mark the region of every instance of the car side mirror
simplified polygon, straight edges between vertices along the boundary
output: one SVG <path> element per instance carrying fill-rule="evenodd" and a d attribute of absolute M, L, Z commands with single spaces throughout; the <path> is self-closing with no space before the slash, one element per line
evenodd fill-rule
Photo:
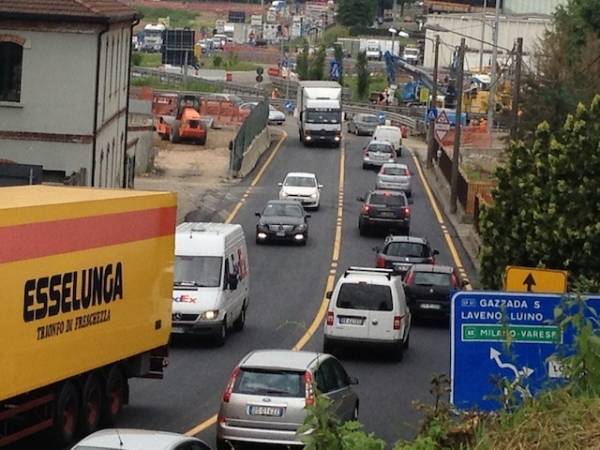
<path fill-rule="evenodd" d="M 325 185 L 319 184 L 318 187 L 318 189 L 322 189 L 324 186 Z"/>
<path fill-rule="evenodd" d="M 311 215 L 310 214 L 306 214 L 305 217 L 306 219 L 311 218 Z"/>
<path fill-rule="evenodd" d="M 279 187 L 282 187 L 284 185 L 282 184 L 284 183 L 281 182 L 277 183 L 278 188 Z"/>
<path fill-rule="evenodd" d="M 347 381 L 349 385 L 358 385 L 359 383 L 359 382 L 358 378 L 349 376 Z"/>
<path fill-rule="evenodd" d="M 373 251 L 379 253 L 381 250 L 379 246 L 376 246 L 372 248 Z"/>
<path fill-rule="evenodd" d="M 229 289 L 232 290 L 236 290 L 238 285 L 238 279 L 237 274 L 233 273 L 230 273 L 227 280 Z"/>
<path fill-rule="evenodd" d="M 261 217 L 261 213 L 257 212 L 255 212 L 255 216 L 257 217 Z"/>
<path fill-rule="evenodd" d="M 355 199 L 358 201 L 363 202 L 365 201 L 365 198 L 361 196 L 359 196 Z"/>
<path fill-rule="evenodd" d="M 436 249 L 434 249 L 432 253 L 434 256 L 437 255 L 439 255 L 439 251 Z"/>
<path fill-rule="evenodd" d="M 331 299 L 332 297 L 333 292 L 331 291 L 327 291 L 326 293 L 326 297 L 327 299 Z"/>

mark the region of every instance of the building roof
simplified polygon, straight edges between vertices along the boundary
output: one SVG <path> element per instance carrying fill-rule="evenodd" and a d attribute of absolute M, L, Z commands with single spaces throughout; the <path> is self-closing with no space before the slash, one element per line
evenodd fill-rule
<path fill-rule="evenodd" d="M 0 0 L 0 18 L 16 20 L 39 20 L 48 21 L 101 23 L 134 20 L 140 16 L 136 11 L 118 0 L 24 0 Z"/>

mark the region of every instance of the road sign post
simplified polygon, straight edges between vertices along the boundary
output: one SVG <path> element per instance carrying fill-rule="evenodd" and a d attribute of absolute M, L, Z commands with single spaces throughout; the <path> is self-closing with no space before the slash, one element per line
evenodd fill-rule
<path fill-rule="evenodd" d="M 507 266 L 505 272 L 505 290 L 515 292 L 529 292 L 552 293 L 565 293 L 567 289 L 568 271 L 512 266 Z"/>
<path fill-rule="evenodd" d="M 451 402 L 460 409 L 496 410 L 501 406 L 499 400 L 501 393 L 494 381 L 504 378 L 513 384 L 518 395 L 522 397 L 533 395 L 550 385 L 564 380 L 560 365 L 553 357 L 559 350 L 565 354 L 571 353 L 576 331 L 570 326 L 563 330 L 555 324 L 554 311 L 564 301 L 560 295 L 548 294 L 462 291 L 452 297 L 451 330 Z M 589 297 L 586 302 L 588 306 L 600 313 L 600 297 Z M 511 342 L 510 354 L 503 353 L 508 334 Z"/>

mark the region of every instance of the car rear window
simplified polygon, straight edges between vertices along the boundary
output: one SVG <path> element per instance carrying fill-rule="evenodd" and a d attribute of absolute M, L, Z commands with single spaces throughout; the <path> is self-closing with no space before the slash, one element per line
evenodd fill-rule
<path fill-rule="evenodd" d="M 366 123 L 378 123 L 379 121 L 379 119 L 375 116 L 363 116 L 363 117 L 359 119 Z"/>
<path fill-rule="evenodd" d="M 251 369 L 241 369 L 233 389 L 233 393 L 252 395 L 264 395 L 284 397 L 304 397 L 305 392 L 303 372 L 294 371 Z"/>
<path fill-rule="evenodd" d="M 383 175 L 400 176 L 408 176 L 409 174 L 407 168 L 399 167 L 384 167 L 382 171 Z"/>
<path fill-rule="evenodd" d="M 384 249 L 384 254 L 391 256 L 402 257 L 410 257 L 425 258 L 430 256 L 428 247 L 425 245 L 420 243 L 402 242 L 392 242 Z"/>
<path fill-rule="evenodd" d="M 416 285 L 432 286 L 436 286 L 451 287 L 451 274 L 447 273 L 423 272 L 414 272 L 413 284 Z"/>
<path fill-rule="evenodd" d="M 341 287 L 339 291 L 336 304 L 338 308 L 363 310 L 386 311 L 391 311 L 393 308 L 393 303 L 391 290 L 389 286 L 364 283 L 344 283 Z"/>
<path fill-rule="evenodd" d="M 406 198 L 402 195 L 387 193 L 375 193 L 370 196 L 368 204 L 380 205 L 384 205 L 390 207 L 399 207 L 406 206 Z"/>
<path fill-rule="evenodd" d="M 393 152 L 393 149 L 391 145 L 387 144 L 380 144 L 374 143 L 376 144 L 370 144 L 368 147 L 368 151 L 370 152 L 391 153 Z"/>

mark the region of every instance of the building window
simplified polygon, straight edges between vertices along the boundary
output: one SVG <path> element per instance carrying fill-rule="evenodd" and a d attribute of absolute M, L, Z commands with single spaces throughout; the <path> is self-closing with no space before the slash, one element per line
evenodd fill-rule
<path fill-rule="evenodd" d="M 21 85 L 22 65 L 23 47 L 17 43 L 11 42 L 0 42 L 0 101 L 13 102 L 20 102 L 21 94 Z"/>

